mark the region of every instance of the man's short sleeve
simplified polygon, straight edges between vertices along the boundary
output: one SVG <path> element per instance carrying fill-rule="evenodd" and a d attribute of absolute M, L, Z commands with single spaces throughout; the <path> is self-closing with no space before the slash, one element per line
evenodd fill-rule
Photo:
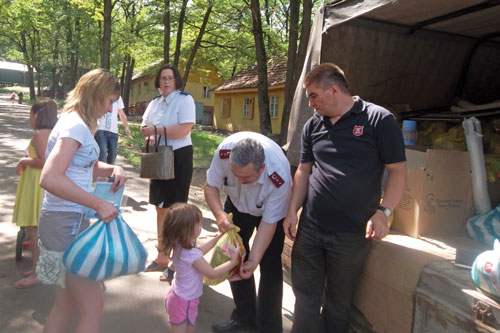
<path fill-rule="evenodd" d="M 314 159 L 310 134 L 311 129 L 313 120 L 313 117 L 306 122 L 306 123 L 302 131 L 301 136 L 301 151 L 300 162 L 303 163 L 313 162 L 315 160 Z"/>
<path fill-rule="evenodd" d="M 387 115 L 381 122 L 377 129 L 378 135 L 377 146 L 380 158 L 384 165 L 406 161 L 405 152 L 405 148 L 402 133 L 393 115 Z"/>
<path fill-rule="evenodd" d="M 223 161 L 219 158 L 220 145 L 216 151 L 214 155 L 210 166 L 206 174 L 206 181 L 209 186 L 214 187 L 218 189 L 222 189 L 224 185 L 224 178 Z"/>
<path fill-rule="evenodd" d="M 264 212 L 262 216 L 262 221 L 268 223 L 275 223 L 282 219 L 286 217 L 291 197 L 291 184 L 289 180 L 270 194 L 265 202 Z"/>

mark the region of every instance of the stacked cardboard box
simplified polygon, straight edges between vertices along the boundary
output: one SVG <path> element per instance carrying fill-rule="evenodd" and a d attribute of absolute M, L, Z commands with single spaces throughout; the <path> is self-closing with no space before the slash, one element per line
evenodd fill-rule
<path fill-rule="evenodd" d="M 391 228 L 414 237 L 423 236 L 450 235 L 465 235 L 464 227 L 468 218 L 474 215 L 474 208 L 469 157 L 468 152 L 448 150 L 437 150 L 431 149 L 423 150 L 407 148 L 406 152 L 408 171 L 407 184 L 403 195 L 394 212 L 394 221 Z"/>

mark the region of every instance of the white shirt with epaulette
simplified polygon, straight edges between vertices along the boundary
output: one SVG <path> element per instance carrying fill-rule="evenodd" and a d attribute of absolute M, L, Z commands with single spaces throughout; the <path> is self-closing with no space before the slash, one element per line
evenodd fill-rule
<path fill-rule="evenodd" d="M 196 115 L 195 104 L 192 96 L 187 93 L 176 90 L 171 93 L 166 97 L 160 95 L 151 100 L 143 116 L 141 126 L 148 125 L 154 125 L 159 127 L 166 126 L 172 126 L 185 123 L 196 123 Z M 190 133 L 184 137 L 178 138 L 167 138 L 167 144 L 170 145 L 175 150 L 192 144 Z M 163 129 L 158 127 L 158 131 L 163 135 Z M 162 135 L 160 143 L 164 145 L 164 138 Z"/>
<path fill-rule="evenodd" d="M 255 216 L 262 216 L 262 221 L 268 223 L 275 223 L 282 219 L 286 216 L 291 196 L 292 181 L 289 163 L 281 148 L 272 140 L 261 134 L 253 132 L 239 132 L 224 139 L 218 147 L 215 153 L 210 167 L 207 172 L 207 184 L 218 189 L 223 189 L 239 212 L 249 214 Z M 254 183 L 248 184 L 241 184 L 231 171 L 230 160 L 230 153 L 232 148 L 241 140 L 249 137 L 256 140 L 263 146 L 265 154 L 265 169 L 258 179 Z"/>

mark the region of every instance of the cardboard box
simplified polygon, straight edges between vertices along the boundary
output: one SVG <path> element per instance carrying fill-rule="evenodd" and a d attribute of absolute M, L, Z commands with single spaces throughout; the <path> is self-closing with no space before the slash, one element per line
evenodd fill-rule
<path fill-rule="evenodd" d="M 391 228 L 414 237 L 440 235 L 465 235 L 465 222 L 474 212 L 473 206 L 472 183 L 469 158 L 468 152 L 445 150 L 438 150 L 428 149 L 424 151 L 417 149 L 406 148 L 408 171 L 406 188 L 400 202 L 394 212 L 394 220 Z"/>
<path fill-rule="evenodd" d="M 363 314 L 371 327 L 367 330 L 362 331 L 391 333 L 412 332 L 412 328 L 414 308 L 414 292 L 419 282 L 422 271 L 432 261 L 451 261 L 454 257 L 450 249 L 441 247 L 423 240 L 396 233 L 393 231 L 381 241 L 374 241 L 365 262 L 356 291 L 354 302 L 355 307 Z"/>

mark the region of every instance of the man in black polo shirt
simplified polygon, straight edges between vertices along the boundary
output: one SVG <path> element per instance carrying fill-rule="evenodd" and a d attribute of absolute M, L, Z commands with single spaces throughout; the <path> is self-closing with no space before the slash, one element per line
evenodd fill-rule
<path fill-rule="evenodd" d="M 372 238 L 381 239 L 389 232 L 388 219 L 403 193 L 406 179 L 406 160 L 402 135 L 394 116 L 386 109 L 353 96 L 349 92 L 343 71 L 337 65 L 325 63 L 314 68 L 305 76 L 304 84 L 310 105 L 316 112 L 303 127 L 302 138 L 301 160 L 295 175 L 291 202 L 284 224 L 285 235 L 295 241 L 292 252 L 292 285 L 296 299 L 292 332 L 348 332 L 350 324 L 350 310 L 355 289 L 363 264 L 370 247 Z M 381 192 L 384 167 L 389 173 L 384 195 L 381 203 Z M 297 211 L 303 206 L 297 233 Z M 326 294 L 324 305 L 322 301 L 326 278 Z"/>

